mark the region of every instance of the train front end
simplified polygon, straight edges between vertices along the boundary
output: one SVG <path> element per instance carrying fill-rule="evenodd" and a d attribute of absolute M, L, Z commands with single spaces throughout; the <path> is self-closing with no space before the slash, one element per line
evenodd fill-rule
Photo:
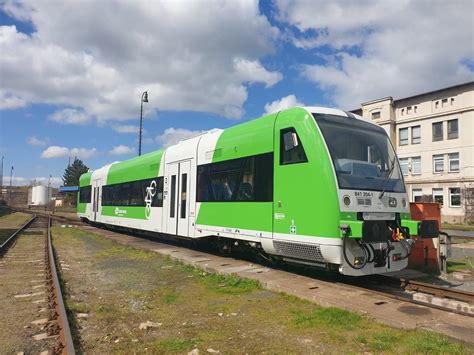
<path fill-rule="evenodd" d="M 394 149 L 387 134 L 384 129 L 360 117 L 348 113 L 346 117 L 329 114 L 312 114 L 325 141 L 329 157 L 332 161 L 340 209 L 340 235 L 342 242 L 339 271 L 343 274 L 356 276 L 396 271 L 406 268 L 412 245 L 412 236 L 435 237 L 438 233 L 438 227 L 435 221 L 411 221 L 408 198 L 401 169 Z"/>

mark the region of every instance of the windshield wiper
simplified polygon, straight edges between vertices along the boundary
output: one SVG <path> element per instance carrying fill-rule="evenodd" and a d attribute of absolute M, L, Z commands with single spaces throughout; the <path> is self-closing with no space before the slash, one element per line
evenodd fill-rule
<path fill-rule="evenodd" d="M 392 159 L 390 168 L 386 177 L 382 185 L 382 190 L 380 194 L 379 195 L 379 199 L 380 199 L 384 196 L 386 188 L 387 183 L 391 176 L 393 172 L 395 165 L 396 157 L 395 155 L 393 159 Z"/>

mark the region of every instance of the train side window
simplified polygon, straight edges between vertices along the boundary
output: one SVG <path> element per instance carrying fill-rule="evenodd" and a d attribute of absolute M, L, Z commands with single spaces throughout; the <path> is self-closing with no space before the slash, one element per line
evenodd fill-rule
<path fill-rule="evenodd" d="M 181 206 L 180 217 L 181 219 L 185 219 L 186 217 L 187 197 L 187 175 L 185 172 L 183 175 L 182 173 L 181 186 Z"/>
<path fill-rule="evenodd" d="M 170 218 L 175 218 L 175 213 L 176 207 L 175 203 L 176 199 L 176 175 L 172 175 L 171 178 L 171 189 L 170 208 Z"/>
<path fill-rule="evenodd" d="M 197 202 L 240 202 L 244 201 L 255 202 L 268 202 L 273 200 L 273 152 L 263 154 L 230 160 L 198 166 L 197 173 Z"/>
<path fill-rule="evenodd" d="M 156 190 L 154 198 L 152 205 L 152 207 L 163 207 L 163 183 L 164 178 L 163 177 L 159 177 L 155 179 L 156 183 Z"/>
<path fill-rule="evenodd" d="M 79 203 L 90 203 L 91 201 L 91 186 L 80 187 Z"/>
<path fill-rule="evenodd" d="M 280 131 L 280 165 L 292 164 L 299 163 L 303 163 L 308 161 L 303 147 L 297 133 L 294 128 L 288 128 Z"/>

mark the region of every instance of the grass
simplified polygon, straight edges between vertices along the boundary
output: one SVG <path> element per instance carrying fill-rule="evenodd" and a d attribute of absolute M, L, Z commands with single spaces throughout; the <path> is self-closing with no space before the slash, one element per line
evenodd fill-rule
<path fill-rule="evenodd" d="M 467 350 L 462 344 L 456 343 L 451 342 L 447 337 L 441 336 L 435 333 L 425 332 L 418 337 L 409 337 L 407 340 L 406 338 L 407 344 L 413 353 L 434 354 L 463 354 L 467 352 Z"/>
<path fill-rule="evenodd" d="M 10 208 L 6 207 L 0 206 L 0 217 L 3 217 L 4 216 L 12 213 L 12 210 Z"/>
<path fill-rule="evenodd" d="M 201 343 L 201 339 L 186 339 L 170 338 L 158 342 L 156 345 L 157 348 L 166 352 L 182 352 L 195 347 Z"/>
<path fill-rule="evenodd" d="M 447 229 L 465 231 L 474 231 L 474 224 L 458 224 L 442 223 L 442 229 Z"/>
<path fill-rule="evenodd" d="M 12 213 L 7 213 L 1 216 L 0 217 L 0 228 L 5 229 L 13 229 L 18 228 L 32 218 L 32 215 L 25 213 L 19 212 L 16 212 Z"/>
<path fill-rule="evenodd" d="M 355 313 L 332 307 L 324 308 L 317 306 L 310 312 L 303 312 L 299 310 L 294 312 L 294 316 L 291 323 L 295 326 L 301 328 L 328 327 L 336 329 L 348 330 L 352 329 L 362 322 L 363 317 Z"/>
<path fill-rule="evenodd" d="M 457 271 L 474 271 L 474 257 L 470 256 L 463 259 L 448 259 L 447 262 L 447 269 L 448 273 L 451 273 Z"/>
<path fill-rule="evenodd" d="M 168 304 L 176 301 L 178 297 L 178 294 L 174 293 L 168 293 L 164 295 L 163 296 L 162 298 L 164 302 Z"/>
<path fill-rule="evenodd" d="M 435 334 L 437 340 L 435 348 L 430 342 L 432 334 L 425 331 L 396 329 L 376 322 L 366 316 L 336 308 L 325 308 L 295 297 L 262 289 L 256 281 L 237 277 L 211 274 L 152 252 L 121 245 L 107 238 L 75 228 L 55 228 L 52 235 L 60 260 L 67 260 L 70 269 L 61 271 L 69 297 L 66 302 L 72 318 L 79 313 L 88 313 L 87 319 L 76 318 L 77 325 L 74 329 L 80 353 L 186 353 L 197 347 L 202 354 L 210 347 L 223 353 L 268 353 L 275 354 L 298 353 L 362 353 L 367 352 L 382 353 L 469 353 L 464 345 L 452 342 L 442 335 Z M 158 327 L 140 331 L 139 324 L 148 321 L 162 323 Z"/>

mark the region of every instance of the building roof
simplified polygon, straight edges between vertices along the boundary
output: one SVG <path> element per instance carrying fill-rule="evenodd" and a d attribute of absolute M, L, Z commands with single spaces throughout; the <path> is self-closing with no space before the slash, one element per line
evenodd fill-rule
<path fill-rule="evenodd" d="M 79 187 L 77 186 L 60 186 L 58 192 L 60 193 L 71 192 L 75 192 L 79 190 Z"/>
<path fill-rule="evenodd" d="M 474 81 L 469 81 L 471 82 L 467 82 L 447 87 L 431 91 L 418 94 L 411 96 L 401 98 L 394 100 L 391 96 L 372 100 L 362 103 L 361 106 L 368 104 L 386 100 L 388 99 L 393 100 L 393 103 L 396 104 L 403 101 L 416 98 L 422 97 L 426 95 L 430 95 L 453 89 L 455 89 L 469 86 L 474 84 Z M 359 108 L 349 111 L 350 112 L 360 115 L 363 111 Z"/>

